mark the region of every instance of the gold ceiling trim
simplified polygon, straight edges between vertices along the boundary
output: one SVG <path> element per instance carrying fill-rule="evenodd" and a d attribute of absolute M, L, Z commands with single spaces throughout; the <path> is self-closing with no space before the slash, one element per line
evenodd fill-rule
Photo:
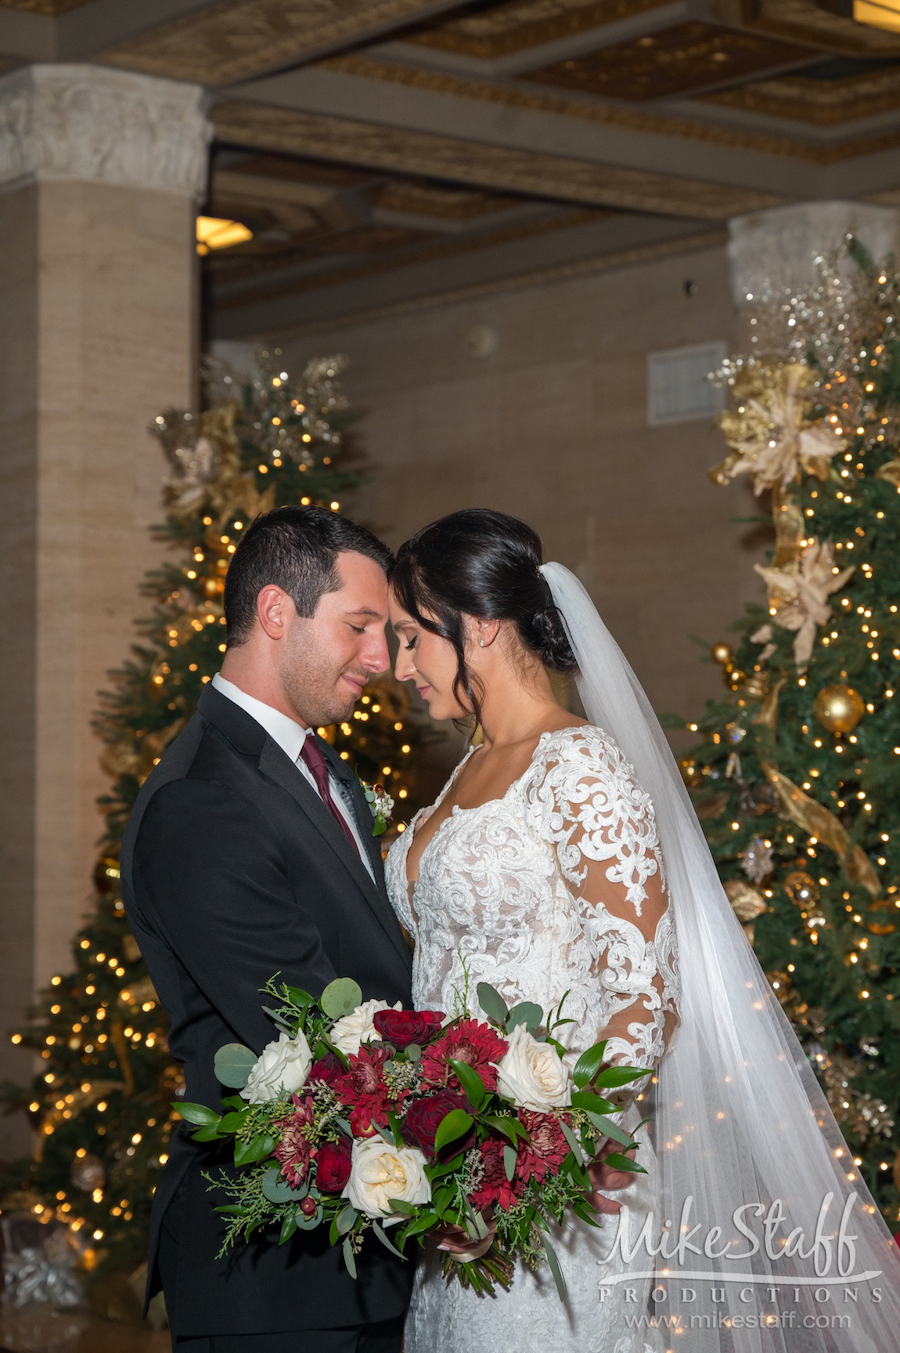
<path fill-rule="evenodd" d="M 553 114 L 654 135 L 676 136 L 758 153 L 807 157 L 808 146 L 801 142 L 771 134 L 750 132 L 675 116 L 663 115 L 596 102 L 590 102 L 530 89 L 492 83 L 363 56 L 347 55 L 319 61 L 315 67 L 360 77 L 396 83 L 433 92 L 496 103 L 531 111 Z"/>
<path fill-rule="evenodd" d="M 436 177 L 480 187 L 589 205 L 716 220 L 780 204 L 784 198 L 771 193 L 520 149 L 493 145 L 454 137 L 235 100 L 216 104 L 210 112 L 220 141 L 367 166 L 426 177 Z"/>
<path fill-rule="evenodd" d="M 461 238 L 442 239 L 422 246 L 405 255 L 371 259 L 364 262 L 344 264 L 329 270 L 297 278 L 294 283 L 282 281 L 251 293 L 250 303 L 272 300 L 288 294 L 302 293 L 374 275 L 399 271 L 405 268 L 553 232 L 614 214 L 590 209 L 578 208 L 552 217 L 513 224 Z M 239 308 L 248 303 L 246 297 L 236 297 L 215 302 L 217 309 Z M 335 239 L 335 249 L 339 252 L 340 241 Z"/>
<path fill-rule="evenodd" d="M 90 3 L 90 0 L 0 0 L 0 8 L 36 14 L 49 17 L 57 17 Z"/>
<path fill-rule="evenodd" d="M 396 179 L 379 191 L 375 199 L 375 205 L 380 208 L 436 220 L 464 221 L 505 210 L 518 204 L 516 199 L 507 196 L 460 189 L 440 188 Z"/>
<path fill-rule="evenodd" d="M 514 0 L 511 4 L 437 24 L 410 39 L 414 44 L 486 60 L 494 59 L 648 12 L 668 4 L 671 0 Z"/>
<path fill-rule="evenodd" d="M 424 0 L 333 0 L 228 0 L 152 29 L 99 53 L 94 60 L 148 74 L 212 85 L 251 78 L 276 66 L 285 66 L 330 44 L 347 43 L 364 37 L 383 26 L 408 24 L 415 21 L 429 7 Z"/>
<path fill-rule="evenodd" d="M 900 108 L 900 70 L 892 69 L 834 81 L 821 81 L 794 75 L 757 81 L 739 88 L 703 96 L 703 101 L 800 121 L 817 126 L 832 126 Z"/>
<path fill-rule="evenodd" d="M 656 261 L 667 257 L 694 252 L 702 249 L 724 247 L 728 238 L 726 230 L 715 230 L 615 252 L 587 260 L 518 273 L 506 278 L 449 289 L 410 299 L 360 309 L 307 324 L 266 330 L 267 339 L 274 334 L 285 337 L 312 334 L 357 323 L 375 321 L 430 309 L 436 306 L 470 301 L 521 289 L 529 286 L 546 285 Z"/>
<path fill-rule="evenodd" d="M 851 56 L 888 57 L 900 55 L 900 38 L 889 33 L 865 26 L 821 6 L 814 0 L 741 0 L 736 16 L 734 0 L 718 0 L 716 11 L 725 22 L 737 19 L 752 31 L 763 31 L 790 41 L 805 43 L 829 51 Z"/>
<path fill-rule="evenodd" d="M 783 136 L 745 131 L 673 116 L 667 116 L 522 89 L 365 57 L 349 55 L 318 62 L 317 67 L 365 78 L 394 82 L 439 93 L 503 104 L 532 111 L 549 113 L 655 135 L 673 136 L 763 154 L 787 156 L 815 164 L 825 165 L 890 148 L 899 143 L 895 133 L 826 145 L 817 145 Z"/>

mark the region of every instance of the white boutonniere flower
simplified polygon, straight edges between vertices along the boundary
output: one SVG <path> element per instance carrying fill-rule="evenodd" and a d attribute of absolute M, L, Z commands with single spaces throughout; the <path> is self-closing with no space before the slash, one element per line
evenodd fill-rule
<path fill-rule="evenodd" d="M 394 800 L 381 784 L 369 785 L 364 781 L 360 780 L 367 801 L 373 816 L 373 835 L 377 837 L 382 835 L 386 830 L 392 819 L 391 815 L 394 805 Z"/>

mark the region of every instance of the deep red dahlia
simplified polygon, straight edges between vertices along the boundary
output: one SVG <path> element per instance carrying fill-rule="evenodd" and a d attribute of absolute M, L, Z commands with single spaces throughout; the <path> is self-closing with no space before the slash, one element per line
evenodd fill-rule
<path fill-rule="evenodd" d="M 570 1148 L 567 1143 L 558 1119 L 552 1115 L 520 1109 L 518 1115 L 530 1138 L 530 1142 L 526 1143 L 520 1139 L 515 1172 L 516 1178 L 524 1184 L 531 1178 L 538 1182 L 543 1181 L 547 1175 L 557 1173 Z"/>
<path fill-rule="evenodd" d="M 481 1151 L 484 1173 L 481 1185 L 472 1193 L 472 1204 L 479 1209 L 483 1209 L 493 1203 L 507 1211 L 518 1201 L 521 1186 L 515 1178 L 511 1184 L 507 1178 L 503 1157 L 504 1141 L 491 1138 L 482 1143 Z"/>
<path fill-rule="evenodd" d="M 307 1095 L 305 1101 L 294 1093 L 295 1112 L 277 1125 L 281 1131 L 281 1139 L 276 1148 L 275 1155 L 281 1167 L 281 1172 L 292 1188 L 298 1188 L 304 1181 L 309 1169 L 310 1162 L 317 1152 L 304 1134 L 306 1129 L 313 1123 L 315 1110 L 312 1098 Z"/>
<path fill-rule="evenodd" d="M 384 1065 L 393 1055 L 392 1051 L 385 1047 L 372 1047 L 362 1045 L 358 1054 L 351 1054 L 349 1058 L 349 1067 L 342 1087 L 333 1087 L 345 1102 L 354 1104 L 364 1097 L 388 1098 L 388 1088 L 384 1079 L 383 1070 Z"/>
<path fill-rule="evenodd" d="M 458 1060 L 467 1064 L 477 1071 L 488 1090 L 496 1090 L 496 1069 L 491 1063 L 499 1061 L 507 1051 L 509 1045 L 488 1025 L 475 1019 L 465 1019 L 451 1028 L 433 1045 L 423 1050 L 421 1065 L 424 1078 L 436 1084 L 458 1086 L 457 1079 L 447 1065 L 450 1060 Z"/>

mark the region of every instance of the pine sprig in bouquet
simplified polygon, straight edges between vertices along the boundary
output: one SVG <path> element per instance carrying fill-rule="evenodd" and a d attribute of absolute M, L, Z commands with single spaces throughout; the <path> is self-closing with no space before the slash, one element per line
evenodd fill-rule
<path fill-rule="evenodd" d="M 650 1074 L 649 1069 L 604 1065 L 605 1040 L 583 1052 L 570 1070 L 571 1055 L 555 1034 L 572 1021 L 562 1017 L 563 1002 L 548 1016 L 531 1001 L 509 1008 L 492 985 L 478 984 L 478 1000 L 487 1020 L 471 1018 L 464 993 L 453 1019 L 438 1011 L 408 1011 L 375 999 L 364 1002 L 358 984 L 344 977 L 331 982 L 319 999 L 274 978 L 263 989 L 273 1002 L 264 1008 L 281 1032 L 259 1057 L 241 1044 L 226 1044 L 215 1057 L 219 1082 L 240 1092 L 223 1100 L 224 1115 L 200 1104 L 181 1103 L 179 1114 L 195 1126 L 194 1140 L 233 1143 L 234 1167 L 204 1177 L 229 1200 L 216 1209 L 228 1220 L 220 1257 L 262 1225 L 278 1224 L 282 1244 L 298 1231 L 328 1226 L 331 1245 L 340 1244 L 351 1276 L 367 1232 L 401 1259 L 410 1241 L 422 1245 L 428 1232 L 445 1225 L 459 1226 L 476 1242 L 492 1234 L 484 1216 L 493 1214 L 497 1230 L 484 1256 L 463 1263 L 447 1259 L 447 1270 L 480 1293 L 508 1286 L 516 1258 L 534 1268 L 546 1261 L 563 1298 L 566 1284 L 547 1231 L 571 1212 L 588 1225 L 595 1225 L 588 1165 L 608 1138 L 627 1151 L 637 1145 L 609 1116 L 617 1107 L 602 1094 Z M 613 1152 L 605 1162 L 622 1171 L 646 1173 L 627 1155 Z"/>

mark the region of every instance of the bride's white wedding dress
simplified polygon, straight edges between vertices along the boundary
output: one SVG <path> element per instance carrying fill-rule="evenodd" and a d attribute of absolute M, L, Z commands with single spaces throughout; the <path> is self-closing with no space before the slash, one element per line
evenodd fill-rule
<path fill-rule="evenodd" d="M 415 940 L 413 995 L 416 1007 L 453 1011 L 455 997 L 468 983 L 470 1012 L 478 1013 L 475 988 L 484 979 L 495 986 L 510 1005 L 527 998 L 550 1011 L 568 991 L 564 1013 L 576 1021 L 563 1032 L 566 1043 L 579 1051 L 607 1036 L 607 1058 L 644 1067 L 657 1066 L 678 1023 L 679 983 L 675 937 L 653 807 L 619 748 L 602 729 L 589 725 L 543 734 L 526 771 L 502 797 L 471 809 L 454 808 L 421 853 L 417 881 L 408 884 L 407 857 L 416 828 L 441 803 L 460 767 L 432 808 L 421 811 L 388 853 L 387 880 L 394 909 Z M 442 1256 L 432 1249 L 420 1264 L 406 1328 L 405 1353 L 579 1353 L 654 1353 L 665 1345 L 647 1322 L 649 1279 L 600 1289 L 628 1270 L 613 1239 L 619 1225 L 634 1236 L 652 1206 L 657 1177 L 651 1126 L 638 1132 L 640 1163 L 649 1171 L 615 1196 L 624 1205 L 620 1217 L 598 1215 L 599 1231 L 572 1219 L 554 1242 L 568 1283 L 569 1299 L 562 1305 L 548 1270 L 517 1268 L 510 1291 L 488 1299 L 442 1279 Z M 632 1133 L 647 1110 L 647 1097 L 624 1108 L 620 1124 Z M 640 1254 L 630 1267 L 646 1267 L 646 1257 Z"/>

